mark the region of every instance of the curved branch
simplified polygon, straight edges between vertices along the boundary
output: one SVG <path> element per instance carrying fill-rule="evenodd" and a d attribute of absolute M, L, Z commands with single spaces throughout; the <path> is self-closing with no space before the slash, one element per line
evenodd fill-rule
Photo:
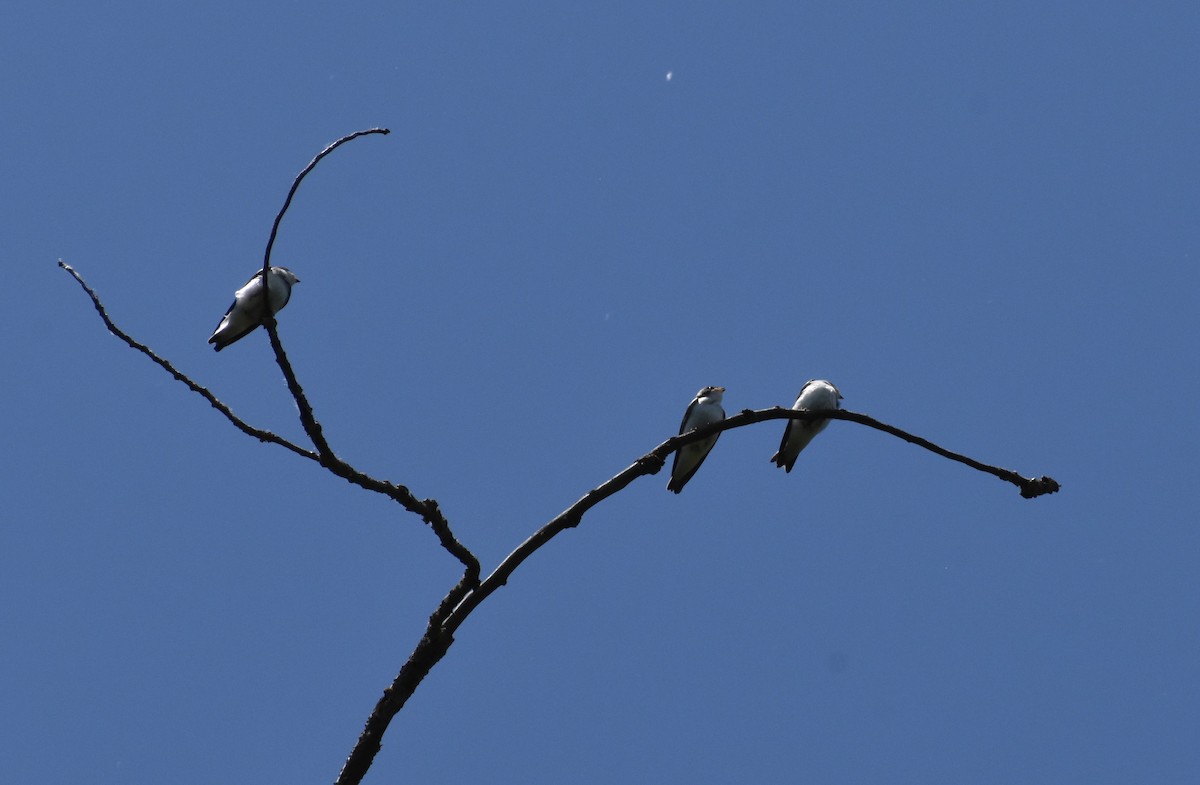
<path fill-rule="evenodd" d="M 454 634 L 476 608 L 507 581 L 520 564 L 561 532 L 579 525 L 585 513 L 597 504 L 622 490 L 639 477 L 659 473 L 670 454 L 684 445 L 704 439 L 716 433 L 774 419 L 807 420 L 825 418 L 851 421 L 877 429 L 1017 485 L 1023 497 L 1030 498 L 1059 490 L 1059 484 L 1051 478 L 1030 479 L 1006 469 L 987 465 L 941 447 L 927 440 L 859 413 L 844 410 L 810 411 L 774 407 L 762 410 L 745 410 L 722 421 L 669 438 L 611 478 L 590 491 L 520 544 L 483 580 L 473 587 L 462 581 L 446 596 L 430 619 L 424 635 L 395 679 L 377 703 L 336 781 L 336 785 L 358 785 L 378 753 L 383 736 L 392 718 L 399 712 L 434 665 L 443 658 L 454 641 Z"/>
<path fill-rule="evenodd" d="M 682 446 L 704 439 L 714 434 L 773 419 L 811 420 L 816 419 L 835 419 L 851 421 L 880 430 L 1016 485 L 1025 499 L 1059 491 L 1060 485 L 1050 477 L 1026 478 L 1013 471 L 988 465 L 946 449 L 924 439 L 860 413 L 845 410 L 823 411 L 792 410 L 776 406 L 769 409 L 743 411 L 724 420 L 669 438 L 606 482 L 590 491 L 528 538 L 506 557 L 478 588 L 468 594 L 446 620 L 445 629 L 452 634 L 484 599 L 507 582 L 508 578 L 522 562 L 563 530 L 577 526 L 586 512 L 600 502 L 618 492 L 640 476 L 656 474 L 663 466 L 667 457 Z"/>
<path fill-rule="evenodd" d="M 179 371 L 169 362 L 119 328 L 112 320 L 95 292 L 75 269 L 60 259 L 57 264 L 72 276 L 87 294 L 109 331 L 129 346 L 145 355 L 179 381 L 206 400 L 242 432 L 261 441 L 276 444 L 319 464 L 336 475 L 364 489 L 382 494 L 395 501 L 409 511 L 418 514 L 437 536 L 443 548 L 453 555 L 464 567 L 463 585 L 472 587 L 478 584 L 481 569 L 479 561 L 470 550 L 457 540 L 436 501 L 431 499 L 418 500 L 405 486 L 375 479 L 336 457 L 331 450 L 325 453 L 313 452 L 271 432 L 253 427 L 237 416 L 209 390 Z"/>
<path fill-rule="evenodd" d="M 666 458 L 675 448 L 660 452 L 673 440 L 668 440 L 599 486 L 589 491 L 571 506 L 543 526 L 511 552 L 478 587 L 466 595 L 445 621 L 444 630 L 452 635 L 472 612 L 491 594 L 506 583 L 508 578 L 522 562 L 564 530 L 578 526 L 586 512 L 601 502 L 625 488 L 638 477 L 655 474 L 663 467 Z M 703 438 L 704 429 L 698 429 L 686 435 L 701 434 L 678 442 L 679 446 Z"/>
<path fill-rule="evenodd" d="M 351 133 L 335 141 L 318 154 L 314 158 L 296 177 L 286 197 L 283 205 L 274 221 L 264 255 L 264 262 L 262 270 L 265 283 L 265 278 L 270 266 L 270 257 L 280 224 L 294 197 L 302 181 L 316 166 L 321 160 L 340 146 L 358 137 L 373 134 L 387 135 L 391 130 L 384 128 L 372 128 Z M 264 298 L 267 287 L 264 285 Z"/>
<path fill-rule="evenodd" d="M 964 455 L 949 450 L 920 437 L 862 414 L 845 410 L 820 414 L 830 419 L 837 419 L 855 422 L 890 434 L 949 459 L 994 476 L 1017 486 L 1023 498 L 1035 498 L 1042 495 L 1054 493 L 1060 490 L 1060 484 L 1051 477 L 1027 478 L 1014 471 L 982 463 Z"/>
<path fill-rule="evenodd" d="M 285 353 L 277 332 L 277 325 L 268 303 L 269 291 L 268 274 L 273 246 L 283 218 L 289 208 L 302 181 L 317 165 L 321 160 L 342 145 L 359 137 L 374 134 L 388 135 L 391 130 L 384 128 L 373 128 L 352 133 L 342 137 L 325 148 L 297 175 L 274 221 L 265 250 L 262 274 L 263 325 L 267 332 L 278 364 L 285 377 L 289 391 L 297 405 L 302 425 L 323 460 L 337 461 L 308 400 Z"/>
<path fill-rule="evenodd" d="M 681 446 L 720 432 L 767 420 L 778 419 L 810 420 L 817 419 L 833 419 L 854 422 L 892 435 L 949 459 L 994 476 L 1018 487 L 1023 498 L 1031 498 L 1060 491 L 1060 485 L 1050 477 L 1027 478 L 1014 471 L 983 463 L 964 455 L 949 450 L 921 437 L 875 419 L 867 415 L 847 410 L 818 411 L 796 410 L 777 406 L 769 409 L 757 410 L 744 409 L 738 414 L 721 421 L 669 439 L 656 447 L 652 454 L 662 453 L 664 459 Z"/>
<path fill-rule="evenodd" d="M 288 389 L 296 404 L 302 426 L 316 448 L 321 465 L 335 474 L 360 487 L 388 496 L 410 511 L 420 515 L 436 534 L 442 547 L 462 563 L 465 569 L 463 581 L 470 585 L 477 584 L 481 569 L 478 560 L 470 550 L 457 540 L 435 500 L 429 499 L 419 501 L 404 486 L 378 480 L 355 469 L 337 456 L 323 434 L 323 430 L 289 360 L 278 334 L 277 323 L 268 305 L 269 285 L 262 286 L 264 324 L 278 365 L 284 376 Z M 320 161 L 342 145 L 360 137 L 374 134 L 387 135 L 391 131 L 386 128 L 373 128 L 344 135 L 319 153 L 297 175 L 273 224 L 264 255 L 262 275 L 266 283 L 274 243 L 283 218 L 289 208 L 302 181 Z"/>
<path fill-rule="evenodd" d="M 132 348 L 142 353 L 165 370 L 174 378 L 205 399 L 237 428 L 243 432 L 261 441 L 279 445 L 303 457 L 319 462 L 319 455 L 273 433 L 253 427 L 235 415 L 229 407 L 216 398 L 212 392 L 192 380 L 173 366 L 170 362 L 159 356 L 147 346 L 138 342 L 118 327 L 111 319 L 95 292 L 72 266 L 59 259 L 58 266 L 68 272 L 86 292 L 109 331 Z"/>

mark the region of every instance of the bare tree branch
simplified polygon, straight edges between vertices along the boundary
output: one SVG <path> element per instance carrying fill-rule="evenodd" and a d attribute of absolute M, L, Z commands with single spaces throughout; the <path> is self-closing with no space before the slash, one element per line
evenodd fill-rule
<path fill-rule="evenodd" d="M 1060 486 L 1054 479 L 1044 476 L 1039 479 L 1026 478 L 1013 471 L 984 464 L 941 447 L 925 439 L 874 419 L 866 415 L 846 410 L 820 411 L 794 410 L 776 406 L 769 409 L 743 411 L 724 420 L 669 438 L 612 478 L 590 491 L 519 545 L 476 589 L 468 593 L 445 622 L 445 630 L 453 634 L 465 619 L 487 596 L 506 583 L 507 579 L 523 561 L 561 532 L 580 523 L 584 514 L 598 503 L 620 491 L 638 477 L 655 474 L 662 469 L 667 457 L 684 445 L 704 439 L 714 434 L 773 419 L 811 420 L 816 419 L 836 419 L 854 422 L 880 430 L 949 458 L 1017 485 L 1023 497 L 1030 498 L 1059 491 Z"/>
<path fill-rule="evenodd" d="M 297 409 L 302 426 L 319 453 L 323 461 L 340 462 L 323 434 L 323 429 L 316 417 L 313 409 L 300 384 L 279 337 L 275 318 L 268 310 L 264 310 L 263 326 L 266 330 L 276 361 L 282 372 L 289 391 L 297 405 Z M 263 287 L 265 298 L 267 287 Z"/>
<path fill-rule="evenodd" d="M 1016 485 L 1025 499 L 1059 491 L 1060 485 L 1050 477 L 1027 478 L 1015 472 L 979 462 L 863 414 L 845 410 L 810 411 L 775 408 L 745 411 L 721 421 L 669 438 L 605 482 L 591 490 L 521 543 L 482 582 L 480 561 L 453 534 L 435 499 L 418 500 L 407 488 L 366 475 L 340 459 L 329 449 L 319 453 L 306 450 L 283 438 L 245 423 L 214 395 L 116 326 L 91 288 L 73 267 L 60 260 L 58 265 L 71 274 L 87 294 L 110 332 L 166 370 L 171 376 L 201 396 L 244 433 L 265 442 L 275 443 L 311 460 L 359 487 L 388 496 L 421 518 L 435 532 L 442 546 L 465 566 L 463 577 L 445 596 L 428 621 L 426 631 L 392 683 L 379 699 L 339 776 L 337 785 L 357 785 L 371 766 L 392 718 L 401 710 L 430 670 L 445 656 L 454 641 L 454 633 L 483 601 L 501 587 L 524 561 L 561 532 L 579 525 L 586 511 L 630 485 L 637 478 L 658 473 L 674 450 L 717 433 L 775 419 L 811 420 L 820 418 L 846 420 L 874 428 Z M 271 330 L 272 346 L 280 342 L 276 333 Z M 287 363 L 281 344 L 276 353 Z M 309 408 L 308 417 L 317 423 Z"/>
<path fill-rule="evenodd" d="M 438 612 L 431 617 L 425 633 L 394 681 L 379 700 L 337 780 L 335 785 L 358 785 L 380 748 L 382 738 L 391 720 L 404 706 L 424 677 L 447 652 L 454 640 L 454 633 L 487 597 L 504 585 L 520 564 L 561 532 L 579 525 L 587 511 L 626 487 L 639 477 L 658 473 L 673 452 L 683 446 L 720 432 L 774 419 L 812 420 L 825 418 L 851 421 L 880 430 L 1017 485 L 1023 497 L 1030 498 L 1059 490 L 1059 484 L 1051 478 L 1029 479 L 1009 470 L 991 466 L 945 449 L 927 440 L 859 413 L 844 410 L 826 411 L 806 411 L 774 407 L 761 410 L 747 410 L 721 421 L 669 438 L 611 478 L 590 491 L 524 541 L 501 562 L 490 575 L 475 587 L 463 587 L 462 583 L 443 600 Z M 454 595 L 461 592 L 461 598 L 446 617 L 440 617 L 441 610 L 454 601 Z"/>
<path fill-rule="evenodd" d="M 468 585 L 477 584 L 481 570 L 479 562 L 472 552 L 457 540 L 436 501 L 431 499 L 419 500 L 404 486 L 376 479 L 358 470 L 335 456 L 330 449 L 325 455 L 308 450 L 271 432 L 253 427 L 237 416 L 209 390 L 178 370 L 169 362 L 119 328 L 111 319 L 97 294 L 71 265 L 59 260 L 58 265 L 72 276 L 87 294 L 109 331 L 129 346 L 145 355 L 165 370 L 174 378 L 202 397 L 221 413 L 240 431 L 261 441 L 276 444 L 319 464 L 334 474 L 364 489 L 382 494 L 395 501 L 407 510 L 416 514 L 433 530 L 442 546 L 464 565 L 465 570 L 463 581 Z"/>
<path fill-rule="evenodd" d="M 986 464 L 942 447 L 928 440 L 877 420 L 867 415 L 843 409 L 819 411 L 794 410 L 777 406 L 769 409 L 757 410 L 745 409 L 736 415 L 688 433 L 673 437 L 657 447 L 651 454 L 661 454 L 664 460 L 679 447 L 717 433 L 753 423 L 775 419 L 811 420 L 818 419 L 833 419 L 854 422 L 892 435 L 952 460 L 989 474 L 1017 486 L 1023 498 L 1031 498 L 1060 491 L 1060 485 L 1050 477 L 1027 478 L 1014 471 Z"/>
<path fill-rule="evenodd" d="M 381 748 L 382 738 L 394 716 L 400 711 L 432 668 L 443 658 L 454 641 L 453 636 L 442 631 L 435 614 L 429 621 L 425 633 L 392 683 L 384 692 L 369 717 L 360 736 L 340 772 L 334 785 L 359 785 Z"/>
<path fill-rule="evenodd" d="M 342 145 L 358 137 L 373 134 L 387 135 L 391 131 L 386 128 L 372 128 L 351 133 L 335 141 L 315 156 L 313 160 L 297 175 L 273 224 L 265 251 L 262 272 L 266 283 L 266 275 L 269 270 L 271 253 L 281 222 L 293 199 L 302 181 L 316 166 L 321 160 Z"/>
<path fill-rule="evenodd" d="M 463 582 L 468 585 L 476 584 L 482 568 L 474 554 L 457 540 L 435 500 L 429 499 L 418 501 L 405 487 L 377 480 L 357 470 L 336 456 L 324 435 L 323 430 L 289 360 L 277 331 L 277 323 L 268 305 L 269 286 L 263 285 L 262 290 L 264 319 L 263 323 L 278 364 L 297 407 L 302 426 L 316 448 L 322 466 L 352 483 L 387 496 L 421 517 L 437 535 L 442 546 L 465 566 Z M 336 140 L 319 153 L 298 173 L 274 221 L 264 254 L 262 273 L 264 284 L 268 281 L 272 250 L 282 221 L 305 177 L 314 170 L 319 162 L 339 147 L 359 137 L 376 134 L 387 135 L 391 131 L 386 128 L 372 128 L 351 133 Z"/>
<path fill-rule="evenodd" d="M 277 444 L 297 454 L 315 461 L 319 461 L 319 456 L 271 432 L 255 428 L 236 416 L 229 407 L 216 398 L 214 394 L 173 367 L 171 363 L 159 356 L 147 346 L 138 342 L 118 327 L 110 318 L 103 305 L 94 291 L 74 268 L 60 259 L 57 264 L 72 276 L 88 295 L 101 318 L 110 332 L 131 347 L 145 355 L 165 370 L 173 377 L 204 398 L 236 427 L 243 432 L 261 441 Z"/>
<path fill-rule="evenodd" d="M 1045 476 L 1038 478 L 1027 478 L 1014 471 L 982 463 L 967 456 L 950 451 L 927 440 L 862 414 L 844 410 L 824 414 L 827 418 L 852 421 L 890 434 L 947 458 L 964 464 L 977 470 L 991 474 L 1018 487 L 1022 497 L 1029 499 L 1059 491 L 1061 486 L 1052 478 Z M 789 414 L 790 419 L 799 419 L 793 414 Z"/>
<path fill-rule="evenodd" d="M 264 257 L 263 271 L 264 324 L 273 350 L 299 412 L 302 425 L 317 451 L 309 451 L 275 434 L 249 426 L 205 388 L 114 325 L 96 293 L 72 267 L 59 259 L 59 264 L 82 286 L 109 330 L 129 346 L 142 353 L 221 412 L 236 428 L 260 441 L 274 443 L 315 462 L 354 485 L 386 496 L 421 518 L 435 533 L 441 545 L 464 566 L 463 575 L 431 614 L 422 637 L 392 683 L 378 701 L 338 778 L 337 785 L 357 785 L 371 766 L 392 718 L 401 710 L 428 673 L 447 654 L 459 626 L 493 593 L 502 586 L 522 563 L 561 532 L 579 525 L 588 510 L 627 487 L 637 478 L 658 473 L 671 453 L 684 446 L 721 432 L 773 419 L 813 420 L 828 419 L 846 420 L 874 428 L 1016 485 L 1025 499 L 1059 491 L 1059 484 L 1050 477 L 1028 478 L 1010 470 L 985 464 L 860 413 L 843 410 L 823 411 L 792 410 L 781 407 L 745 411 L 718 422 L 667 439 L 617 474 L 587 493 L 521 543 L 482 581 L 480 561 L 455 536 L 435 499 L 418 500 L 406 487 L 373 478 L 338 458 L 329 444 L 285 352 L 268 302 L 270 257 L 279 226 L 303 179 L 324 157 L 343 144 L 362 135 L 390 133 L 379 127 L 342 137 L 317 155 L 296 177 L 271 230 Z"/>
<path fill-rule="evenodd" d="M 374 134 L 388 135 L 391 130 L 384 128 L 373 128 L 352 133 L 338 139 L 323 150 L 297 175 L 273 224 L 264 254 L 262 277 L 263 324 L 268 334 L 277 362 L 283 373 L 289 390 L 296 402 L 302 425 L 323 460 L 338 461 L 326 439 L 283 348 L 277 333 L 277 325 L 269 305 L 269 293 L 268 276 L 272 250 L 281 223 L 302 181 L 317 165 L 321 160 L 343 144 L 362 136 Z"/>

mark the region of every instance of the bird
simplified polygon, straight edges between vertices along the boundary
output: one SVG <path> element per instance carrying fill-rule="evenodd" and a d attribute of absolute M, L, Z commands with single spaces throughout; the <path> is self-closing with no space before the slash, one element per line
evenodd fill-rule
<path fill-rule="evenodd" d="M 235 294 L 235 299 L 208 341 L 218 352 L 251 332 L 261 324 L 264 317 L 262 297 L 262 271 L 258 270 Z M 284 267 L 272 266 L 269 271 L 268 296 L 271 315 L 277 313 L 285 307 L 290 298 L 292 286 L 300 280 L 292 271 Z"/>
<path fill-rule="evenodd" d="M 828 424 L 828 419 L 814 419 L 805 421 L 792 419 L 786 425 L 779 449 L 769 460 L 790 473 L 799 454 Z M 825 380 L 809 380 L 801 389 L 791 410 L 826 410 L 839 408 L 838 402 L 843 397 L 833 384 Z"/>
<path fill-rule="evenodd" d="M 714 446 L 720 434 L 716 433 L 702 440 L 685 445 L 676 451 L 671 473 L 671 478 L 667 485 L 668 490 L 678 494 L 696 472 Z M 679 433 L 683 434 L 699 427 L 724 420 L 725 413 L 721 405 L 722 398 L 725 388 L 716 386 L 706 386 L 698 392 L 686 410 L 681 423 Z"/>

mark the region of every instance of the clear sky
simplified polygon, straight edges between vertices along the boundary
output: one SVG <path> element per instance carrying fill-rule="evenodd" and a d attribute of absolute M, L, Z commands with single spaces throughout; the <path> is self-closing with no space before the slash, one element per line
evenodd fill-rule
<path fill-rule="evenodd" d="M 258 426 L 304 439 L 262 331 L 216 355 L 205 342 L 237 289 L 255 269 L 291 179 L 327 143 L 358 128 L 392 128 L 342 147 L 308 178 L 282 228 L 274 257 L 302 278 L 280 320 L 282 337 L 335 450 L 358 468 L 439 500 L 460 538 L 490 567 L 550 517 L 671 434 L 697 388 L 723 384 L 727 411 L 790 403 L 807 378 L 834 380 L 847 406 L 993 464 L 1062 481 L 1062 493 L 1027 502 L 1009 485 L 855 424 L 831 423 L 787 474 L 769 464 L 783 424 L 767 423 L 728 433 L 680 496 L 665 492 L 666 472 L 637 482 L 529 560 L 459 631 L 457 643 L 393 724 L 367 783 L 1188 783 L 1200 781 L 1200 606 L 1195 394 L 1200 186 L 1200 7 L 1193 2 L 1019 2 L 1001 3 L 288 3 L 11 3 L 0 31 L 0 230 L 7 348 L 0 540 L 0 771 L 12 783 L 329 783 L 458 569 L 418 519 L 286 452 L 242 436 L 203 401 L 108 334 L 76 284 L 54 264 L 63 257 L 95 286 L 116 320 Z"/>

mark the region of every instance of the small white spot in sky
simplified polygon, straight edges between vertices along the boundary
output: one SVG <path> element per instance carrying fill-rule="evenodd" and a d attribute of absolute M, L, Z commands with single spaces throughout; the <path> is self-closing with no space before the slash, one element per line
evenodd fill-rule
<path fill-rule="evenodd" d="M 673 75 L 673 71 L 668 71 L 665 76 L 665 80 L 668 82 L 672 81 Z"/>

